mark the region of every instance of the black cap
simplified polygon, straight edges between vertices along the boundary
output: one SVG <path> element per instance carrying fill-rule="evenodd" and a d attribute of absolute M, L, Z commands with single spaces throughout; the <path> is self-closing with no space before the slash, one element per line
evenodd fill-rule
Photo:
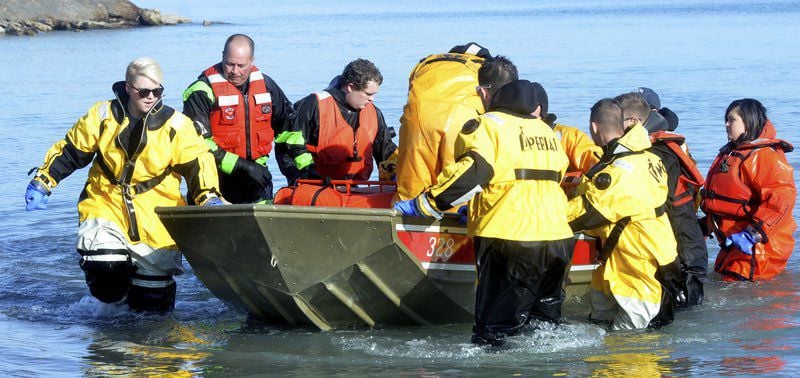
<path fill-rule="evenodd" d="M 638 95 L 644 99 L 648 104 L 651 108 L 657 110 L 661 108 L 660 98 L 656 92 L 649 88 L 645 87 L 636 87 L 632 92 Z"/>
<path fill-rule="evenodd" d="M 470 42 L 466 44 L 454 46 L 449 52 L 452 53 L 469 54 L 477 56 L 486 59 L 491 58 L 491 55 L 488 49 L 487 49 L 475 42 Z"/>
<path fill-rule="evenodd" d="M 489 110 L 506 109 L 519 114 L 528 115 L 534 112 L 538 106 L 542 106 L 540 114 L 543 118 L 547 113 L 548 103 L 548 98 L 546 92 L 542 86 L 538 83 L 525 80 L 516 80 L 505 85 L 498 90 L 492 98 Z"/>

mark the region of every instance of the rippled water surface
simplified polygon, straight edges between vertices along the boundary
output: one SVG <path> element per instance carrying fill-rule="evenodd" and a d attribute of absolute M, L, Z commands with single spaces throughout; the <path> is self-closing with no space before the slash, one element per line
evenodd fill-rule
<path fill-rule="evenodd" d="M 150 374 L 178 373 L 205 376 L 277 374 L 296 375 L 568 375 L 748 375 L 795 376 L 800 369 L 800 271 L 797 253 L 789 262 L 787 272 L 770 282 L 725 284 L 712 274 L 706 289 L 707 300 L 704 306 L 680 313 L 673 324 L 658 331 L 608 332 L 586 321 L 589 305 L 574 297 L 565 309 L 566 324 L 513 337 L 503 351 L 489 352 L 468 344 L 469 325 L 319 332 L 308 329 L 288 329 L 251 322 L 213 297 L 186 265 L 187 273 L 179 277 L 177 309 L 167 316 L 145 316 L 100 303 L 89 295 L 75 254 L 76 202 L 87 171 L 77 172 L 55 189 L 46 212 L 25 213 L 22 199 L 29 169 L 40 164 L 45 152 L 97 100 L 111 97 L 111 82 L 122 79 L 127 62 L 144 54 L 159 59 L 165 71 L 166 103 L 180 109 L 181 92 L 201 70 L 219 60 L 223 42 L 230 33 L 248 33 L 256 40 L 256 64 L 271 75 L 293 101 L 322 88 L 351 60 L 360 56 L 375 61 L 385 78 L 376 102 L 396 128 L 405 100 L 408 73 L 420 58 L 472 40 L 514 60 L 522 77 L 542 83 L 550 95 L 550 107 L 562 122 L 588 130 L 588 109 L 596 100 L 646 85 L 659 91 L 662 102 L 681 117 L 678 131 L 686 135 L 704 173 L 725 139 L 723 112 L 731 100 L 749 96 L 762 100 L 781 137 L 800 144 L 800 118 L 798 26 L 800 3 L 793 1 L 641 1 L 632 6 L 604 0 L 548 2 L 488 1 L 400 2 L 378 1 L 293 2 L 231 1 L 222 3 L 206 0 L 188 2 L 147 0 L 136 4 L 191 18 L 194 24 L 141 29 L 48 33 L 33 37 L 0 37 L 0 131 L 0 169 L 7 175 L 0 188 L 0 373 L 23 376 Z M 797 169 L 800 158 L 794 152 L 788 158 Z M 225 23 L 203 28 L 203 19 Z M 712 260 L 718 249 L 710 243 Z"/>

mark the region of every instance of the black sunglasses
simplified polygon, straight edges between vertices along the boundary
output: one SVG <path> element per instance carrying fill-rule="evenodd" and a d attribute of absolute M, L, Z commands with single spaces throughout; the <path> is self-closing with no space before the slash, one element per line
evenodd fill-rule
<path fill-rule="evenodd" d="M 159 97 L 163 94 L 164 88 L 163 86 L 159 86 L 158 88 L 152 89 L 139 89 L 129 84 L 130 87 L 137 91 L 138 95 L 142 98 L 146 98 L 149 97 L 150 93 L 152 92 L 154 96 L 154 97 L 158 98 Z"/>

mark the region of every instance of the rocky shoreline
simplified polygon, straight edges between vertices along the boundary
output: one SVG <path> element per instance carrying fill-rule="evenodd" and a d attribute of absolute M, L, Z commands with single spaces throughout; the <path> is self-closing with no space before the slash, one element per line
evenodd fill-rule
<path fill-rule="evenodd" d="M 54 30 L 71 30 L 78 31 L 92 29 L 113 29 L 143 26 L 172 25 L 192 22 L 189 19 L 172 15 L 163 15 L 157 10 L 140 8 L 128 0 L 4 0 L 0 5 L 0 35 L 35 35 L 41 32 L 48 32 Z"/>

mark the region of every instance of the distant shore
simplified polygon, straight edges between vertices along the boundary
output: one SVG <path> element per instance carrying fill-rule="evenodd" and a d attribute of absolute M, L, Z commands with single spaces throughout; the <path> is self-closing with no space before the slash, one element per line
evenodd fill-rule
<path fill-rule="evenodd" d="M 92 29 L 113 29 L 143 26 L 172 25 L 191 22 L 191 20 L 183 17 L 171 15 L 163 15 L 157 10 L 140 8 L 128 0 L 4 0 L 0 5 L 0 36 L 5 35 L 35 35 L 41 32 L 48 32 L 54 30 L 72 30 L 76 31 Z"/>

